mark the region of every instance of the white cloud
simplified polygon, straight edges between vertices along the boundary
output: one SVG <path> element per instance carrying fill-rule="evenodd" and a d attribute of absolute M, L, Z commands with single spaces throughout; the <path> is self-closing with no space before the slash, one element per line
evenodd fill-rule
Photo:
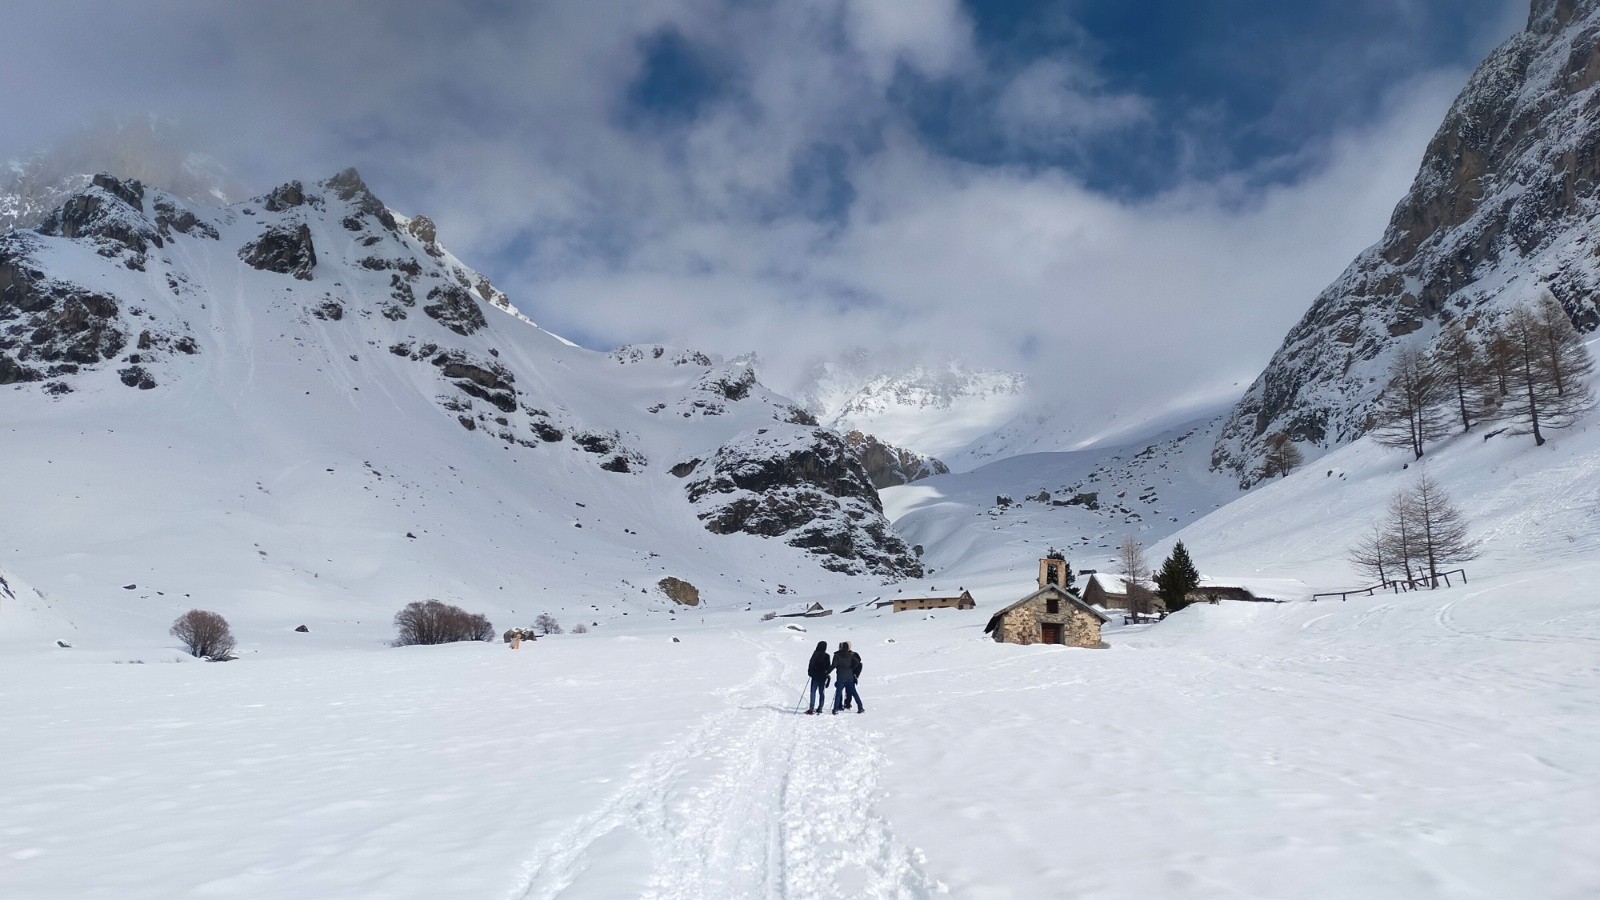
<path fill-rule="evenodd" d="M 0 79 L 18 85 L 50 70 L 48 92 L 10 92 L 0 119 L 0 146 L 18 150 L 42 141 L 17 129 L 63 124 L 61 111 L 140 103 L 208 128 L 219 151 L 265 181 L 320 177 L 354 163 L 390 204 L 437 219 L 442 239 L 550 327 L 602 342 L 662 340 L 735 354 L 756 349 L 779 379 L 833 348 L 892 344 L 1024 371 L 1085 415 L 1252 377 L 1314 296 L 1364 246 L 1376 240 L 1464 72 L 1448 72 L 1398 87 L 1373 122 L 1309 152 L 1293 182 L 1260 189 L 1246 174 L 1217 181 L 1192 181 L 1142 202 L 1111 199 L 1052 169 L 967 165 L 940 154 L 917 134 L 887 93 L 898 67 L 983 88 L 1006 143 L 1041 148 L 1138 126 L 1155 115 L 1145 98 L 1104 85 L 1089 60 L 1061 54 L 1003 74 L 973 48 L 973 26 L 956 0 L 837 0 L 768 4 L 696 0 L 626 0 L 578 4 L 288 3 L 259 7 L 153 3 L 104 9 L 95 29 L 80 29 L 52 6 L 20 4 L 7 15 L 32 36 L 0 59 Z M 692 117 L 662 125 L 629 122 L 623 98 L 643 65 L 647 38 L 669 27 L 708 52 L 730 83 Z M 833 147 L 856 198 L 843 219 L 809 219 L 794 202 L 794 167 L 820 147 Z M 74 66 L 59 66 L 56 47 L 74 45 Z"/>
<path fill-rule="evenodd" d="M 1108 90 L 1101 79 L 1081 61 L 1061 58 L 1044 58 L 1031 63 L 1009 81 L 1001 91 L 995 105 L 995 117 L 1011 143 L 1047 151 L 1076 143 L 1084 136 L 1119 130 L 1148 120 L 1152 113 L 1150 101 L 1136 94 Z"/>

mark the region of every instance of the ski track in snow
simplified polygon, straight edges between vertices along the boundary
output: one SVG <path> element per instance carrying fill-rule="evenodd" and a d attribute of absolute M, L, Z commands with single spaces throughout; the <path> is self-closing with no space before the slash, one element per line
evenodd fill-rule
<path fill-rule="evenodd" d="M 806 685 L 803 671 L 785 664 L 778 649 L 741 635 L 737 636 L 760 652 L 759 667 L 749 680 L 723 692 L 727 707 L 705 718 L 682 737 L 646 759 L 614 796 L 527 860 L 511 897 L 544 899 L 564 896 L 601 856 L 613 865 L 616 844 L 640 840 L 649 847 L 652 867 L 639 893 L 650 898 L 707 898 L 730 897 L 815 898 L 827 897 L 908 898 L 942 895 L 947 889 L 923 871 L 922 853 L 904 846 L 877 807 L 880 773 L 886 759 L 878 736 L 858 714 L 816 717 L 802 715 L 795 687 Z"/>

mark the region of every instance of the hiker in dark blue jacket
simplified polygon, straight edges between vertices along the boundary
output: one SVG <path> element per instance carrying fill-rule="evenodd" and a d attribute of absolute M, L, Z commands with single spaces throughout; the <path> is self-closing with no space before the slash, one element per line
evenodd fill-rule
<path fill-rule="evenodd" d="M 826 641 L 819 641 L 816 648 L 809 661 L 808 672 L 810 679 L 810 700 L 805 714 L 809 715 L 820 714 L 825 704 L 831 664 Z"/>
<path fill-rule="evenodd" d="M 857 713 L 864 713 L 864 706 L 855 686 L 863 667 L 860 656 L 851 650 L 848 642 L 844 642 L 833 656 L 832 665 L 836 680 L 835 697 L 832 713 L 837 715 L 844 706 L 847 697 L 853 700 Z"/>

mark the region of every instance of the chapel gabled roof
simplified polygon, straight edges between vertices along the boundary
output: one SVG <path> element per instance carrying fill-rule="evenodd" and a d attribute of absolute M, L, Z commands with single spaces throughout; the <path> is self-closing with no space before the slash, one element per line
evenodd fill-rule
<path fill-rule="evenodd" d="M 1055 585 L 1046 585 L 1021 599 L 997 611 L 991 618 L 985 628 L 985 634 L 993 632 L 1003 617 L 1014 610 L 1048 593 L 1053 593 L 1079 609 L 1093 615 L 1103 624 L 1109 621 L 1108 617 L 1086 603 L 1081 598 L 1070 593 Z"/>

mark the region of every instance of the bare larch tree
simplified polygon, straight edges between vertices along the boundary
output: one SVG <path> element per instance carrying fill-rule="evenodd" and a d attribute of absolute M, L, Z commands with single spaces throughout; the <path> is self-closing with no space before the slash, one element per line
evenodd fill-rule
<path fill-rule="evenodd" d="M 1150 572 L 1141 543 L 1132 536 L 1127 536 L 1119 549 L 1118 560 L 1125 582 L 1131 612 L 1137 615 L 1144 615 L 1151 613 L 1151 601 L 1152 593 L 1145 585 L 1149 578 Z"/>
<path fill-rule="evenodd" d="M 1364 577 L 1376 580 L 1380 586 L 1387 588 L 1398 575 L 1400 570 L 1390 536 L 1383 523 L 1374 523 L 1349 551 L 1349 560 Z"/>
<path fill-rule="evenodd" d="M 1410 507 L 1418 562 L 1426 571 L 1428 583 L 1434 588 L 1438 587 L 1441 568 L 1477 558 L 1479 545 L 1468 537 L 1465 519 L 1444 490 L 1427 472 L 1422 472 L 1413 487 L 1405 493 L 1405 501 Z"/>
<path fill-rule="evenodd" d="M 1267 477 L 1286 476 L 1304 462 L 1304 456 L 1287 432 L 1279 431 L 1269 436 L 1265 443 L 1265 473 Z"/>
<path fill-rule="evenodd" d="M 1374 411 L 1374 438 L 1382 445 L 1409 448 L 1417 459 L 1422 459 L 1427 444 L 1444 436 L 1450 430 L 1442 405 L 1447 385 L 1434 361 L 1419 347 L 1407 344 L 1398 350 L 1390 368 L 1388 381 Z"/>
<path fill-rule="evenodd" d="M 1468 431 L 1494 389 L 1490 384 L 1490 374 L 1486 372 L 1485 353 L 1458 318 L 1446 326 L 1435 349 L 1434 361 L 1448 391 L 1453 393 L 1463 432 Z"/>
<path fill-rule="evenodd" d="M 1594 392 L 1589 380 L 1595 365 L 1566 314 L 1554 300 L 1546 296 L 1536 303 L 1523 303 L 1514 308 L 1497 327 L 1499 352 L 1503 353 L 1511 382 L 1499 414 L 1511 421 L 1514 432 L 1533 435 L 1536 445 L 1545 444 L 1544 430 L 1568 427 L 1594 405 Z"/>

